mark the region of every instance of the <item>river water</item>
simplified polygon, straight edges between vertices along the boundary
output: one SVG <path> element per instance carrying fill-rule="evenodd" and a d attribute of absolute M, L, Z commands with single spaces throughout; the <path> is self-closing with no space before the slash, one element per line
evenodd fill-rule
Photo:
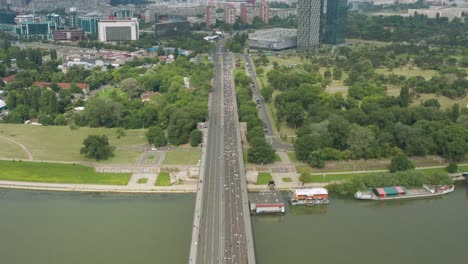
<path fill-rule="evenodd" d="M 258 263 L 275 264 L 285 263 L 360 264 L 392 264 L 396 263 L 413 264 L 468 263 L 468 195 L 464 186 L 460 185 L 456 188 L 455 192 L 442 197 L 415 200 L 379 202 L 375 201 L 358 201 L 331 196 L 331 203 L 327 206 L 319 208 L 301 207 L 290 208 L 285 216 L 258 216 L 252 218 Z"/>
<path fill-rule="evenodd" d="M 0 263 L 17 264 L 53 264 L 96 263 L 103 264 L 186 263 L 189 251 L 195 194 L 172 195 L 99 194 L 28 191 L 0 189 Z M 369 202 L 333 197 L 329 206 L 319 208 L 289 207 L 286 216 L 257 216 L 252 218 L 257 258 L 259 264 L 308 263 L 340 264 L 344 263 L 375 264 L 409 263 L 414 264 L 457 263 L 468 263 L 468 252 L 465 245 L 468 241 L 468 195 L 463 185 L 457 187 L 454 193 L 438 198 L 405 201 Z"/>

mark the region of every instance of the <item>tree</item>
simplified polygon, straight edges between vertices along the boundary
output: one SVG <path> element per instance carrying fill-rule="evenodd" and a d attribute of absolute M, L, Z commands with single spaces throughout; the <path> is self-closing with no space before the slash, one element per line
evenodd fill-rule
<path fill-rule="evenodd" d="M 403 107 L 408 107 L 409 103 L 409 88 L 407 86 L 403 86 L 400 91 L 400 105 Z"/>
<path fill-rule="evenodd" d="M 85 155 L 84 157 L 99 160 L 105 160 L 113 156 L 114 147 L 109 145 L 108 139 L 106 135 L 89 135 L 83 142 L 83 146 L 80 150 L 80 154 Z"/>
<path fill-rule="evenodd" d="M 265 143 L 259 143 L 254 145 L 250 148 L 248 150 L 248 161 L 252 163 L 261 164 L 266 164 L 273 163 L 275 158 L 275 150 L 268 143 L 264 142 Z"/>
<path fill-rule="evenodd" d="M 151 126 L 146 133 L 146 135 L 148 142 L 156 147 L 159 147 L 164 146 L 167 144 L 167 140 L 164 131 L 158 126 Z"/>
<path fill-rule="evenodd" d="M 315 150 L 317 151 L 312 151 L 309 155 L 308 163 L 313 167 L 319 168 L 323 168 L 325 166 L 325 162 L 327 157 L 325 152 L 322 150 Z"/>
<path fill-rule="evenodd" d="M 454 173 L 458 172 L 458 167 L 457 163 L 451 162 L 450 162 L 446 168 L 446 170 L 450 173 Z"/>
<path fill-rule="evenodd" d="M 203 137 L 202 131 L 196 129 L 192 131 L 190 137 L 190 143 L 192 147 L 196 147 L 197 146 L 201 143 L 202 143 Z"/>
<path fill-rule="evenodd" d="M 336 68 L 333 68 L 333 79 L 336 80 L 341 80 L 342 76 L 342 71 L 338 68 L 334 67 Z"/>
<path fill-rule="evenodd" d="M 177 59 L 179 55 L 179 49 L 176 47 L 174 50 L 173 55 L 175 60 L 176 59 Z"/>
<path fill-rule="evenodd" d="M 389 168 L 391 173 L 394 173 L 398 171 L 404 171 L 414 169 L 414 165 L 410 159 L 403 153 L 401 153 L 392 158 L 390 168 Z"/>
<path fill-rule="evenodd" d="M 136 79 L 132 78 L 127 78 L 121 81 L 120 88 L 125 92 L 126 92 L 129 98 L 134 98 L 138 96 L 139 96 L 140 90 L 140 85 Z"/>
<path fill-rule="evenodd" d="M 366 155 L 370 150 L 371 147 L 375 141 L 375 135 L 370 129 L 365 127 L 361 127 L 356 125 L 351 130 L 347 141 L 349 148 L 353 153 L 355 158 L 359 158 L 366 157 Z"/>
<path fill-rule="evenodd" d="M 272 98 L 273 90 L 271 87 L 266 87 L 262 89 L 261 90 L 261 94 L 264 99 L 266 102 L 270 102 Z"/>

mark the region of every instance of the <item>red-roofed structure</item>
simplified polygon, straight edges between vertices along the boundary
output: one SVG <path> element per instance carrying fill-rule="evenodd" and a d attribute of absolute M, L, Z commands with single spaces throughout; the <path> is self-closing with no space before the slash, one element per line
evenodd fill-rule
<path fill-rule="evenodd" d="M 35 85 L 41 88 L 45 87 L 50 88 L 52 83 L 50 82 L 34 82 L 33 85 Z M 88 85 L 85 83 L 76 83 L 76 86 L 85 92 L 88 92 Z M 57 86 L 62 89 L 70 89 L 71 87 L 71 83 L 57 83 Z"/>
<path fill-rule="evenodd" d="M 8 76 L 4 78 L 2 78 L 2 81 L 6 84 L 14 80 L 16 76 L 16 74 L 14 74 L 9 76 Z"/>

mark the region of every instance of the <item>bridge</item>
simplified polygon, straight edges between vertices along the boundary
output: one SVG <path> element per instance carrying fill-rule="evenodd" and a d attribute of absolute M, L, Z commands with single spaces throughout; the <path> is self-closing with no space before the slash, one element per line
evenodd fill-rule
<path fill-rule="evenodd" d="M 224 42 L 220 41 L 212 55 L 212 61 L 215 66 L 214 86 L 210 100 L 210 113 L 208 125 L 208 132 L 204 137 L 205 146 L 202 155 L 202 161 L 197 193 L 191 245 L 190 250 L 189 263 L 195 263 L 204 264 L 213 263 L 255 264 L 254 242 L 252 232 L 247 193 L 247 188 L 236 102 L 232 72 L 233 62 L 232 54 L 223 50 Z"/>

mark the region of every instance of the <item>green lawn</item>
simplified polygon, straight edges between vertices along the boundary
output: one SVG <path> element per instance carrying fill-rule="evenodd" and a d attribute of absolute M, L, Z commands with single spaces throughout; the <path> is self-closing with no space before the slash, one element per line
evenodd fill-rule
<path fill-rule="evenodd" d="M 386 75 L 395 74 L 404 76 L 408 78 L 411 77 L 420 76 L 426 79 L 427 80 L 438 74 L 438 72 L 434 70 L 426 70 L 414 68 L 410 69 L 406 68 L 408 67 L 404 67 L 402 68 L 397 68 L 392 70 L 386 69 L 376 69 L 375 71 L 378 73 Z"/>
<path fill-rule="evenodd" d="M 136 163 L 138 157 L 147 143 L 144 135 L 144 131 L 140 129 L 136 130 L 125 130 L 126 135 L 117 140 L 116 128 L 95 128 L 83 127 L 73 130 L 66 126 L 35 126 L 19 124 L 1 124 L 0 135 L 12 138 L 25 145 L 32 153 L 34 159 L 39 160 L 88 162 L 95 161 L 84 158 L 80 153 L 80 149 L 83 141 L 88 135 L 95 134 L 105 134 L 109 139 L 109 144 L 116 147 L 115 156 L 106 161 L 99 161 L 99 163 L 109 163 L 132 164 Z M 0 157 L 4 157 L 11 156 L 11 148 L 0 148 Z"/>
<path fill-rule="evenodd" d="M 283 179 L 282 177 L 282 181 L 285 182 L 292 182 L 292 178 L 288 177 L 284 177 Z"/>
<path fill-rule="evenodd" d="M 143 184 L 147 183 L 148 179 L 146 178 L 142 178 L 138 179 L 137 183 L 139 184 Z"/>
<path fill-rule="evenodd" d="M 274 155 L 274 161 L 277 162 L 281 162 L 281 158 L 276 152 Z"/>
<path fill-rule="evenodd" d="M 81 165 L 65 164 L 55 163 L 7 161 L 0 161 L 0 180 L 37 182 L 60 183 L 102 184 L 115 185 L 126 185 L 128 182 L 130 177 L 130 173 L 99 173 L 95 172 L 94 168 Z"/>
<path fill-rule="evenodd" d="M 170 186 L 171 184 L 170 180 L 170 176 L 168 172 L 161 172 L 157 177 L 157 179 L 155 183 L 156 186 Z"/>
<path fill-rule="evenodd" d="M 256 185 L 265 185 L 269 183 L 269 182 L 273 180 L 271 173 L 261 172 L 259 172 Z"/>
<path fill-rule="evenodd" d="M 16 144 L 7 140 L 0 138 L 0 158 L 22 159 L 27 159 L 27 155 L 25 153 L 23 149 Z"/>
<path fill-rule="evenodd" d="M 287 154 L 291 162 L 296 163 L 300 162 L 299 161 L 296 156 L 295 152 L 293 151 L 288 151 Z"/>
<path fill-rule="evenodd" d="M 196 165 L 201 158 L 201 149 L 197 148 L 197 149 L 193 148 L 195 149 L 185 150 L 178 150 L 168 151 L 163 162 L 164 165 Z"/>

